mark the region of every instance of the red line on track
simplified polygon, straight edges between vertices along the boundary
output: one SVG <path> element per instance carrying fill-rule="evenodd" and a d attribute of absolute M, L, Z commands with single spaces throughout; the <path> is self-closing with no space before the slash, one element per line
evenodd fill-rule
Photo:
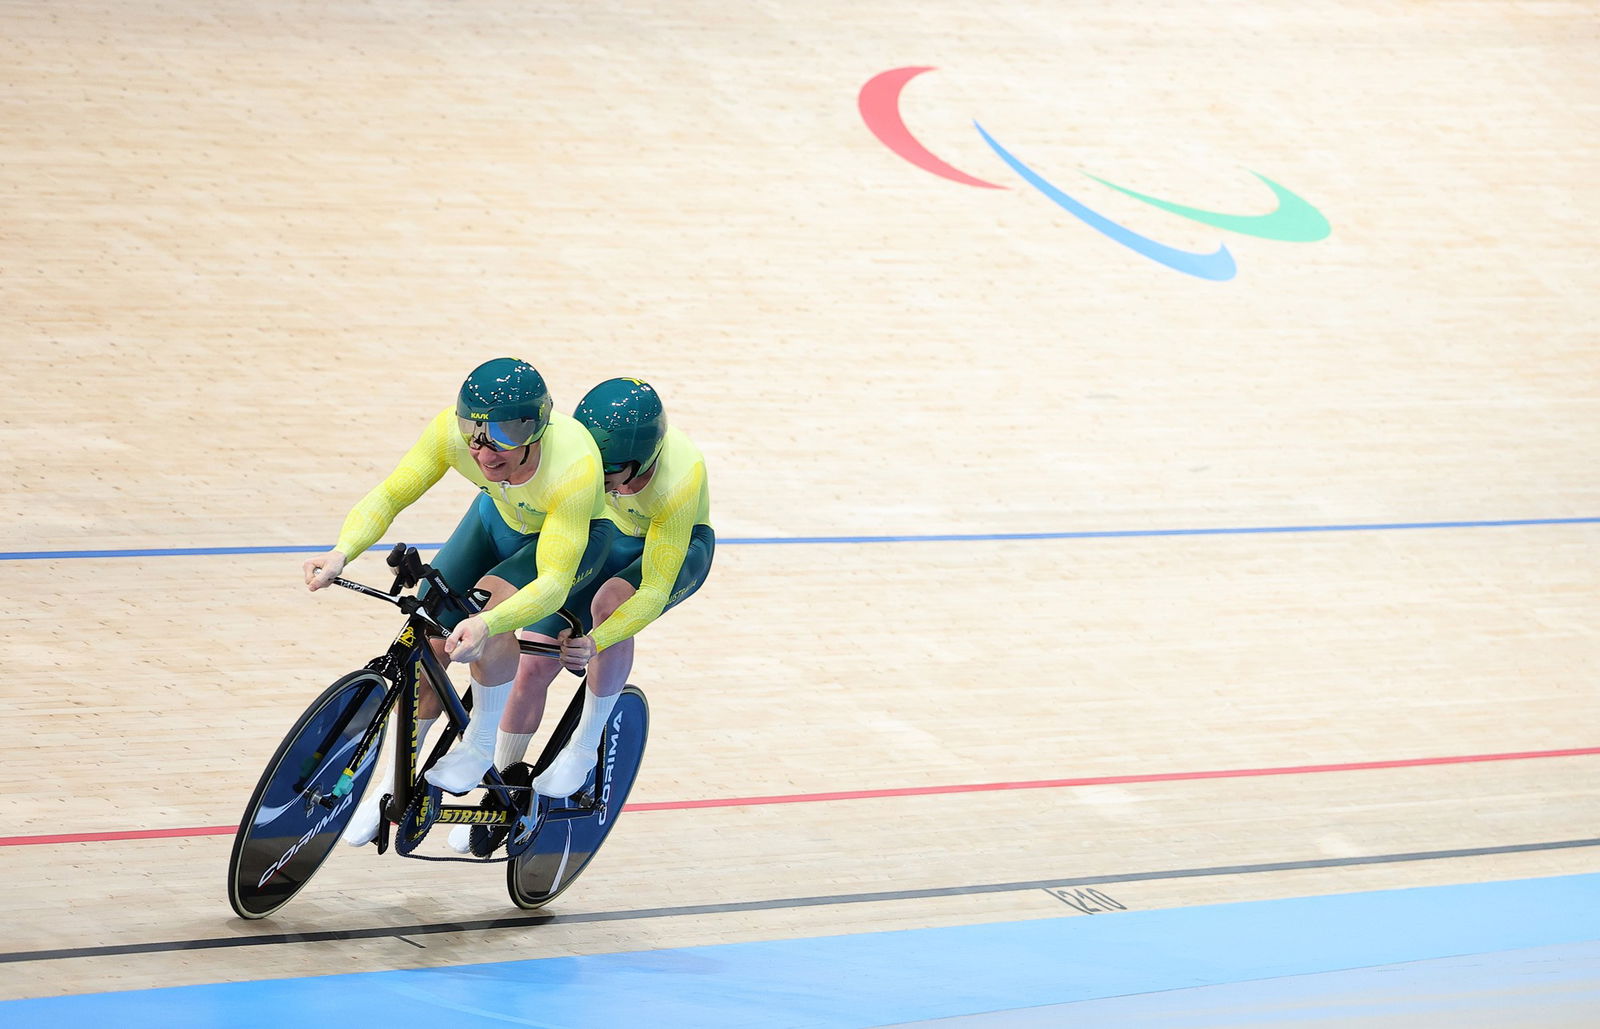
<path fill-rule="evenodd" d="M 1549 750 L 1265 768 L 1213 770 L 919 787 L 627 804 L 625 811 L 661 811 L 705 808 L 760 806 L 931 795 L 1228 778 L 1297 775 L 1520 760 L 1600 755 L 1600 747 Z M 0 837 L 0 847 L 208 836 L 234 834 L 236 825 L 44 835 Z"/>

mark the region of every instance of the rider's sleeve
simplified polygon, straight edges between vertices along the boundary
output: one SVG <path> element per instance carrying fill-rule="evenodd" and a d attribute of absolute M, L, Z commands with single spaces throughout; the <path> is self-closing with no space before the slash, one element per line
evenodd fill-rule
<path fill-rule="evenodd" d="M 548 512 L 539 533 L 536 555 L 537 573 L 534 580 L 482 616 L 491 635 L 515 630 L 534 623 L 558 610 L 571 590 L 586 548 L 600 470 L 593 458 L 586 455 L 571 465 L 550 489 Z"/>
<path fill-rule="evenodd" d="M 430 423 L 393 472 L 350 511 L 344 523 L 335 547 L 350 562 L 380 539 L 399 512 L 419 498 L 444 475 L 449 466 L 446 433 L 455 430 L 450 421 L 451 412 L 447 409 Z"/>
<path fill-rule="evenodd" d="M 698 462 L 664 501 L 662 515 L 653 519 L 646 533 L 641 562 L 641 580 L 639 589 L 591 633 L 597 652 L 631 637 L 661 615 L 669 602 L 673 587 L 684 562 L 690 542 L 700 495 L 706 480 L 704 465 Z"/>

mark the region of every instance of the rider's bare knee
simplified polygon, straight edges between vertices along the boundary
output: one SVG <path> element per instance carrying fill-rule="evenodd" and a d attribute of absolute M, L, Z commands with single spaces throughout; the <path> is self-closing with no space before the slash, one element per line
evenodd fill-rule
<path fill-rule="evenodd" d="M 562 667 L 557 659 L 541 655 L 523 654 L 520 660 L 515 682 L 518 692 L 527 689 L 545 689 L 553 682 Z"/>
<path fill-rule="evenodd" d="M 591 605 L 591 612 L 595 626 L 603 623 L 621 605 L 634 595 L 636 589 L 624 579 L 616 578 L 607 581 L 597 590 Z"/>

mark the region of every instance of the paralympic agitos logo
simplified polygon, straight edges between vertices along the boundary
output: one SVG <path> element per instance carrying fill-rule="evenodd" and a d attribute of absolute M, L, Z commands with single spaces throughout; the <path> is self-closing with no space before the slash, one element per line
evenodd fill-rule
<path fill-rule="evenodd" d="M 973 123 L 984 142 L 1016 173 L 1056 204 L 1100 233 L 1146 257 L 1175 270 L 1204 279 L 1220 281 L 1232 280 L 1237 271 L 1235 260 L 1224 244 L 1211 252 L 1195 252 L 1172 247 L 1125 227 L 1094 211 L 1041 176 L 990 135 L 975 119 Z M 1087 176 L 1101 184 L 1157 208 L 1218 229 L 1269 240 L 1307 243 L 1325 238 L 1331 232 L 1327 219 L 1310 203 L 1259 173 L 1251 172 L 1275 194 L 1278 205 L 1272 212 L 1260 215 L 1242 215 L 1204 210 L 1153 197 L 1092 175 Z M 859 92 L 859 109 L 867 126 L 891 151 L 919 168 L 946 179 L 974 187 L 1002 190 L 1006 187 L 972 176 L 946 163 L 921 144 L 906 127 L 900 113 L 900 94 L 909 81 L 932 67 L 904 67 L 884 72 L 870 79 Z"/>

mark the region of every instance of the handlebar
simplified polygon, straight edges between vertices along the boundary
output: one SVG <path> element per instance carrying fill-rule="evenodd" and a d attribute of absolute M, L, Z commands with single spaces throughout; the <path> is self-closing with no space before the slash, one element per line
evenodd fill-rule
<path fill-rule="evenodd" d="M 392 603 L 408 615 L 420 617 L 426 624 L 426 635 L 442 638 L 449 632 L 435 619 L 434 614 L 440 604 L 449 603 L 469 617 L 480 614 L 490 594 L 476 588 L 463 594 L 453 589 L 438 570 L 421 561 L 416 547 L 397 542 L 386 558 L 386 563 L 397 571 L 394 583 L 387 593 L 370 586 L 337 576 L 330 583 Z M 560 656 L 560 645 L 518 639 L 521 652 L 549 656 Z M 569 610 L 562 608 L 555 613 L 566 622 L 574 638 L 584 634 L 581 621 Z M 426 598 L 402 594 L 402 590 L 414 588 L 423 582 L 429 583 L 435 593 Z"/>

